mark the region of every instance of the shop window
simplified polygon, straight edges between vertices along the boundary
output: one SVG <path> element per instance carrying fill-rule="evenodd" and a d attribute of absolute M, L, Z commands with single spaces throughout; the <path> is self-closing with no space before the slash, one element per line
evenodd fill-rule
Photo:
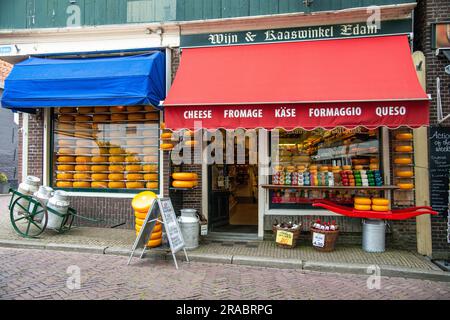
<path fill-rule="evenodd" d="M 63 107 L 55 111 L 53 115 L 52 163 L 53 167 L 52 174 L 53 187 L 79 191 L 135 192 L 140 189 L 152 190 L 158 192 L 159 186 L 159 111 L 150 106 L 134 106 L 122 107 L 81 107 L 77 108 Z"/>
<path fill-rule="evenodd" d="M 271 185 L 283 185 L 283 189 L 271 188 L 270 193 L 270 208 L 283 208 L 312 209 L 311 203 L 318 199 L 326 199 L 344 205 L 353 206 L 353 198 L 356 194 L 369 196 L 374 195 L 379 196 L 380 191 L 372 187 L 379 187 L 384 185 L 380 157 L 380 130 L 370 130 L 363 128 L 358 128 L 351 130 L 338 128 L 333 130 L 318 129 L 310 131 L 303 130 L 279 131 L 279 143 L 276 145 L 272 136 L 272 166 Z M 290 189 L 285 187 L 290 185 L 301 186 L 300 188 Z M 276 151 L 278 151 L 278 162 L 276 158 Z M 351 188 L 356 186 L 361 188 Z"/>

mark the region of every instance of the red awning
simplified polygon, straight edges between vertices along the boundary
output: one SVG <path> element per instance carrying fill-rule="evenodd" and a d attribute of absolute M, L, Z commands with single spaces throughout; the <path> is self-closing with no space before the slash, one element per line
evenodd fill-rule
<path fill-rule="evenodd" d="M 181 63 L 172 87 L 164 104 L 165 108 L 166 127 L 171 129 L 194 128 L 194 121 L 201 121 L 201 127 L 210 129 L 219 128 L 233 129 L 238 128 L 279 128 L 292 129 L 297 128 L 312 129 L 320 127 L 329 129 L 340 126 L 351 128 L 358 126 L 373 128 L 381 126 L 395 127 L 402 126 L 418 127 L 429 123 L 428 98 L 417 79 L 407 35 L 352 39 L 313 41 L 271 44 L 183 49 Z"/>

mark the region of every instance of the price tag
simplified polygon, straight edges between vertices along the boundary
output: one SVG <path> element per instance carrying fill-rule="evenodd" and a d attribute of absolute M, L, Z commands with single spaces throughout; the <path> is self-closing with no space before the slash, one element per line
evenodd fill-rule
<path fill-rule="evenodd" d="M 291 232 L 281 230 L 277 230 L 276 239 L 276 243 L 280 244 L 291 245 L 292 245 L 293 241 L 293 233 Z"/>
<path fill-rule="evenodd" d="M 201 224 L 201 235 L 203 236 L 207 236 L 208 232 L 208 225 L 206 222 L 205 224 Z"/>
<path fill-rule="evenodd" d="M 325 234 L 319 233 L 315 233 L 314 231 L 313 236 L 313 241 L 312 239 L 313 246 L 314 246 L 318 247 L 323 248 L 325 244 Z"/>

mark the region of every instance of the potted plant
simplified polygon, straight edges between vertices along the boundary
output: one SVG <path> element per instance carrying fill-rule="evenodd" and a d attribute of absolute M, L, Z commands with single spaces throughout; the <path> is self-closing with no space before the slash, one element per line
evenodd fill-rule
<path fill-rule="evenodd" d="M 5 173 L 0 173 L 0 194 L 7 194 L 9 192 L 10 184 L 8 182 L 8 178 Z"/>

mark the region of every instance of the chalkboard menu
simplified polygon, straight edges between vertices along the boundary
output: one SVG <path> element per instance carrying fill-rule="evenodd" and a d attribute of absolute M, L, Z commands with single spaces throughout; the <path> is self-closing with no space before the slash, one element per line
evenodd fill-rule
<path fill-rule="evenodd" d="M 430 129 L 430 145 L 429 143 L 430 150 L 429 154 L 430 158 L 429 166 L 430 178 L 430 188 L 431 206 L 442 215 L 447 215 L 449 207 L 449 182 L 450 160 L 450 127 L 438 127 L 432 126 Z"/>

